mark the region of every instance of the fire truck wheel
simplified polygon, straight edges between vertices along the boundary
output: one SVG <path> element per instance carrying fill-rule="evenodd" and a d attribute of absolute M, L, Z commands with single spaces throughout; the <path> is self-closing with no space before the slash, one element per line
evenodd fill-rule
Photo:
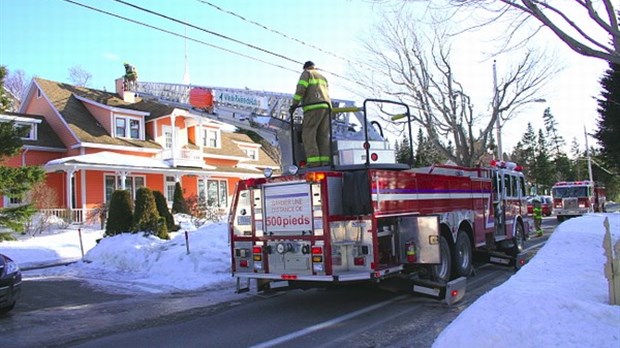
<path fill-rule="evenodd" d="M 522 252 L 524 248 L 524 234 L 522 225 L 519 223 L 517 223 L 515 232 L 515 236 L 513 239 L 513 246 L 511 252 L 511 254 L 515 256 Z"/>
<path fill-rule="evenodd" d="M 459 231 L 457 237 L 455 245 L 454 263 L 455 269 L 455 276 L 469 276 L 472 271 L 473 267 L 473 255 L 471 242 L 469 237 L 467 233 L 463 231 Z"/>
<path fill-rule="evenodd" d="M 433 280 L 437 281 L 446 282 L 450 281 L 451 273 L 451 268 L 452 262 L 451 251 L 447 239 L 442 235 L 440 238 L 440 264 L 431 267 Z"/>

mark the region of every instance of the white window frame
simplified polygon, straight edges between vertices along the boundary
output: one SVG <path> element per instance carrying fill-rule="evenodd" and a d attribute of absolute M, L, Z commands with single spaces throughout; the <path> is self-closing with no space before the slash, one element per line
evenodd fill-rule
<path fill-rule="evenodd" d="M 243 151 L 248 157 L 255 161 L 258 161 L 258 157 L 259 153 L 258 149 L 254 148 L 244 148 Z"/>
<path fill-rule="evenodd" d="M 134 117 L 123 115 L 118 115 L 114 114 L 113 123 L 114 136 L 118 138 L 123 138 L 139 140 L 144 140 L 144 125 L 143 118 L 139 117 Z M 131 137 L 131 121 L 137 121 L 139 126 L 138 133 L 138 138 Z M 118 134 L 118 130 L 117 123 L 119 120 L 123 120 L 125 124 L 124 129 L 124 134 Z"/>
<path fill-rule="evenodd" d="M 221 148 L 221 130 L 217 129 L 209 128 L 204 128 L 203 131 L 203 145 L 204 147 L 213 148 Z M 214 144 L 211 143 L 214 142 Z"/>
<path fill-rule="evenodd" d="M 171 126 L 163 125 L 162 128 L 163 141 L 163 145 L 165 149 L 169 149 L 173 148 L 173 138 L 174 140 L 173 133 L 173 129 Z M 169 134 L 169 139 L 168 137 Z"/>
<path fill-rule="evenodd" d="M 228 186 L 228 180 L 224 179 L 207 179 L 205 186 L 205 191 L 206 202 L 209 207 L 227 208 L 229 203 Z M 209 189 L 210 183 L 216 183 L 217 188 L 216 189 L 217 196 L 212 201 L 213 197 L 209 195 Z M 225 193 L 225 197 L 222 197 L 221 193 L 222 189 L 221 184 L 224 184 L 226 189 Z M 224 200 L 224 202 L 221 201 Z"/>
<path fill-rule="evenodd" d="M 146 176 L 144 175 L 129 175 L 125 178 L 130 181 L 131 188 L 130 186 L 125 189 L 129 189 L 132 194 L 132 200 L 136 200 L 135 199 L 136 192 L 139 187 L 147 187 Z M 105 173 L 103 180 L 103 193 L 104 201 L 108 203 L 107 188 L 107 178 L 112 177 L 114 178 L 114 182 L 115 186 L 112 192 L 122 188 L 120 181 L 122 176 L 115 174 L 111 174 Z M 143 186 L 136 186 L 136 178 L 141 178 L 143 182 Z"/>
<path fill-rule="evenodd" d="M 20 139 L 27 140 L 37 140 L 37 129 L 36 124 L 25 122 L 16 122 L 14 123 L 15 127 L 29 127 L 30 129 L 29 133 L 24 137 Z"/>
<path fill-rule="evenodd" d="M 4 207 L 15 207 L 20 206 L 24 204 L 23 199 L 24 198 L 11 198 L 7 196 L 4 196 Z"/>
<path fill-rule="evenodd" d="M 164 180 L 164 182 L 165 190 L 164 195 L 168 204 L 172 206 L 174 199 L 174 191 L 176 187 L 176 178 L 172 176 L 166 176 Z"/>

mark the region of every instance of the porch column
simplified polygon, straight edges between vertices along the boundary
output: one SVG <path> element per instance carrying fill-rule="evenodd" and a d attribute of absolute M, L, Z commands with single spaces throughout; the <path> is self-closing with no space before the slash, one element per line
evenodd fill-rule
<path fill-rule="evenodd" d="M 171 118 L 172 146 L 171 145 L 173 163 L 175 163 L 174 160 L 177 156 L 177 150 L 178 152 L 177 146 L 176 117 L 173 113 L 171 116 Z"/>
<path fill-rule="evenodd" d="M 201 175 L 200 178 L 203 182 L 203 192 L 198 192 L 204 197 L 205 203 L 207 200 L 208 192 L 207 188 L 207 184 L 209 176 L 207 175 Z"/>
<path fill-rule="evenodd" d="M 76 170 L 75 168 L 71 168 L 65 171 L 66 175 L 66 190 L 67 204 L 67 208 L 72 210 L 74 208 L 73 205 L 73 195 L 72 180 L 74 176 Z"/>
<path fill-rule="evenodd" d="M 121 190 L 126 190 L 126 179 L 128 175 L 128 172 L 126 171 L 119 171 L 118 174 L 120 175 L 121 181 Z"/>

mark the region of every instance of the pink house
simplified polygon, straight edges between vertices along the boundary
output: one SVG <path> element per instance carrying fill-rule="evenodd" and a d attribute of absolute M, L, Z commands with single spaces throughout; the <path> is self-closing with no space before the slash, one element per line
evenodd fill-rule
<path fill-rule="evenodd" d="M 117 85 L 118 94 L 34 78 L 18 112 L 0 115 L 0 121 L 14 120 L 18 125 L 32 129 L 20 155 L 7 159 L 3 165 L 15 166 L 26 165 L 41 165 L 47 173 L 45 183 L 57 193 L 58 201 L 55 208 L 64 212 L 70 209 L 74 221 L 82 222 L 90 210 L 109 200 L 114 189 L 128 189 L 133 195 L 141 185 L 160 192 L 171 202 L 176 182 L 180 182 L 186 198 L 196 195 L 205 197 L 210 206 L 224 209 L 228 207 L 235 184 L 240 179 L 262 175 L 262 170 L 268 167 L 278 171 L 279 165 L 268 156 L 261 145 L 254 142 L 246 135 L 228 130 L 225 124 L 193 114 L 186 110 L 136 98 L 133 93 L 123 92 Z M 2 206 L 20 203 L 5 198 L 0 202 Z"/>

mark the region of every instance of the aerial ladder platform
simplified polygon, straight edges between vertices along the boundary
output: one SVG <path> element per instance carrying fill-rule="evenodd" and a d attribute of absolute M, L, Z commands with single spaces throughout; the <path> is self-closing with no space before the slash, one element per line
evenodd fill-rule
<path fill-rule="evenodd" d="M 301 125 L 304 117 L 300 107 L 291 115 L 289 111 L 293 98 L 292 94 L 256 90 L 169 83 L 136 81 L 127 86 L 129 91 L 133 92 L 140 98 L 187 110 L 192 114 L 196 115 L 254 132 L 274 145 L 280 148 L 282 169 L 292 164 L 299 166 L 305 157 L 301 143 Z M 395 163 L 395 155 L 377 122 L 368 122 L 364 114 L 368 111 L 363 107 L 357 107 L 353 101 L 340 99 L 332 99 L 331 111 L 332 115 L 331 133 L 332 145 L 332 166 L 352 165 L 367 163 L 368 150 L 363 147 L 365 143 L 379 154 L 376 161 L 380 163 Z"/>

